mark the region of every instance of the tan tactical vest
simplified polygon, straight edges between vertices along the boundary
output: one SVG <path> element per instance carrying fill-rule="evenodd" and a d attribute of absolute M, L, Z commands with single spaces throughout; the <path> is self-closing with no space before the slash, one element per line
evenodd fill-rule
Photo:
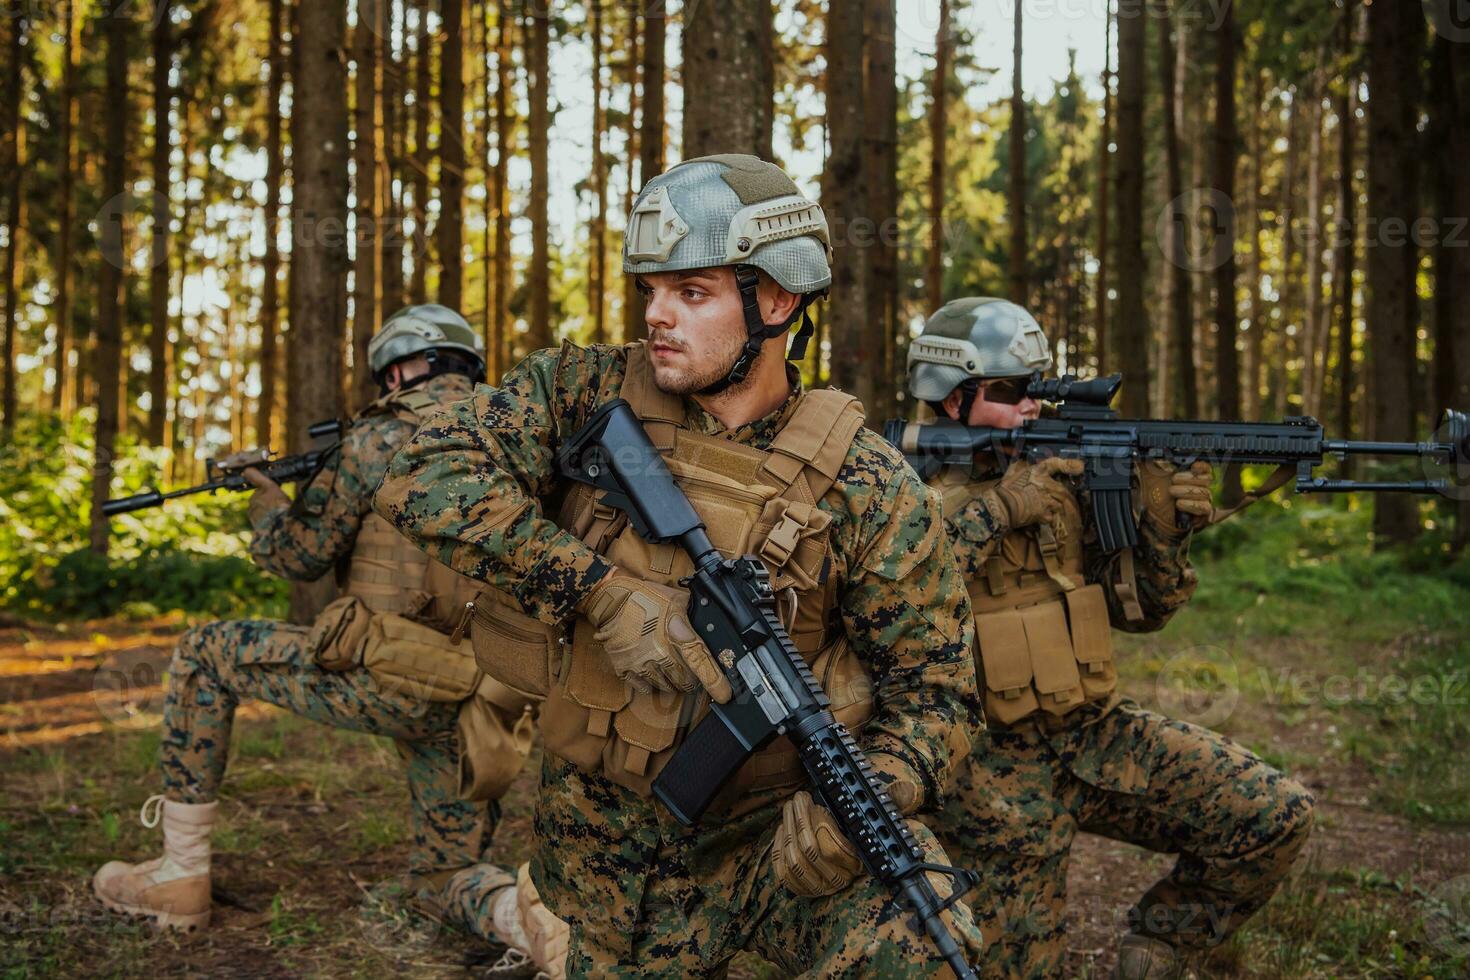
<path fill-rule="evenodd" d="M 978 672 L 983 680 L 987 721 L 1010 725 L 1039 712 L 1058 719 L 1086 703 L 1107 700 L 1116 686 L 1108 608 L 1102 586 L 1084 582 L 1082 513 L 1075 496 L 1069 494 L 1055 522 L 1008 530 L 986 562 L 983 572 L 966 582 L 974 611 Z M 950 518 L 999 480 L 976 481 L 965 467 L 946 467 L 930 483 L 941 494 L 944 517 Z M 1012 466 L 1030 465 L 1017 460 Z"/>
<path fill-rule="evenodd" d="M 337 569 L 338 584 L 343 594 L 359 598 L 374 614 L 394 613 L 430 626 L 443 633 L 463 632 L 469 603 L 480 587 L 479 583 L 457 573 L 427 555 L 379 515 L 371 511 L 364 516 L 351 554 Z M 374 402 L 361 414 L 365 417 L 389 414 L 416 427 L 429 415 L 443 407 L 443 400 L 418 387 L 390 393 Z"/>
<path fill-rule="evenodd" d="M 855 730 L 872 714 L 871 682 L 862 664 L 849 649 L 836 615 L 837 589 L 828 532 L 831 517 L 816 505 L 832 485 L 863 422 L 862 406 L 852 397 L 830 389 L 804 393 L 767 452 L 687 429 L 684 400 L 656 388 L 643 343 L 628 344 L 627 374 L 621 390 L 705 523 L 713 544 L 729 557 L 755 553 L 766 563 L 790 635 L 830 697 L 836 715 Z M 504 597 L 487 593 L 475 602 L 474 636 L 483 669 L 517 687 L 544 682 L 550 690 L 540 716 L 545 749 L 643 795 L 692 724 L 707 712 L 707 696 L 661 692 L 637 693 L 616 675 L 590 624 L 579 618 L 557 645 L 543 682 L 524 675 L 538 645 L 536 625 L 513 613 Z M 600 503 L 600 493 L 579 484 L 568 493 L 557 521 L 625 573 L 673 586 L 693 569 L 678 544 L 649 545 L 634 532 L 623 513 Z M 750 794 L 797 785 L 805 776 L 792 744 L 783 737 L 748 761 L 716 806 Z M 506 653 L 518 630 L 531 656 Z"/>

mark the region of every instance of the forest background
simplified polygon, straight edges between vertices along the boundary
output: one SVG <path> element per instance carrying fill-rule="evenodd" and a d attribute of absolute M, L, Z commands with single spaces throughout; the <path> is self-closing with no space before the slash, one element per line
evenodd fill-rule
<path fill-rule="evenodd" d="M 1124 374 L 1125 415 L 1263 419 L 1313 414 L 1338 438 L 1425 439 L 1445 407 L 1470 407 L 1470 23 L 1457 0 L 0 0 L 0 745 L 9 799 L 0 805 L 0 913 L 12 938 L 0 966 L 30 972 L 155 974 L 160 944 L 96 916 L 80 886 L 99 861 L 146 842 L 125 811 L 151 785 L 163 667 L 176 632 L 199 617 L 300 614 L 322 599 L 266 578 L 247 561 L 243 495 L 196 496 L 106 522 L 95 505 L 109 496 L 202 481 L 207 460 L 236 447 L 307 448 L 310 422 L 348 416 L 374 396 L 364 365 L 367 337 L 399 305 L 430 300 L 457 307 L 485 334 L 492 379 L 539 346 L 638 338 L 642 313 L 617 256 L 624 219 L 640 183 L 682 157 L 741 150 L 777 160 L 824 206 L 835 236 L 834 280 L 803 375 L 857 393 L 873 421 L 911 412 L 901 389 L 906 345 L 930 311 L 958 295 L 1003 295 L 1029 307 L 1045 327 L 1063 371 Z M 1322 841 L 1301 877 L 1239 938 L 1213 954 L 1211 976 L 1462 976 L 1470 951 L 1470 895 L 1470 557 L 1470 500 L 1464 472 L 1447 498 L 1278 498 L 1198 538 L 1199 597 L 1159 636 L 1127 639 L 1129 692 L 1178 716 L 1223 728 L 1308 782 L 1323 804 Z M 254 963 L 263 969 L 335 975 L 342 963 L 427 956 L 422 946 L 347 927 L 372 897 L 355 874 L 390 873 L 405 832 L 389 748 L 266 713 L 242 715 L 221 865 L 234 883 L 224 937 L 172 950 L 165 966 L 196 972 Z M 1105 972 L 1120 904 L 1148 868 L 1135 853 L 1088 844 L 1074 865 L 1070 971 Z M 524 792 L 507 809 L 509 855 L 529 834 Z M 1354 476 L 1423 477 L 1417 466 L 1360 468 Z M 253 863 L 263 840 L 283 842 L 273 871 Z M 1220 474 L 1223 499 L 1263 477 Z M 318 874 L 337 855 L 347 873 Z"/>

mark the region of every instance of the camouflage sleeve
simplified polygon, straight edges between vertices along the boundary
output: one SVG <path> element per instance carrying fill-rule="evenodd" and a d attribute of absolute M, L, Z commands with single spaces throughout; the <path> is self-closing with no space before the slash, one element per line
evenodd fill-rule
<path fill-rule="evenodd" d="M 981 717 L 976 685 L 968 598 L 943 529 L 939 499 L 901 461 L 878 451 L 858 453 L 858 464 L 845 477 L 870 486 L 855 528 L 855 555 L 849 561 L 848 579 L 840 607 L 849 642 L 868 668 L 874 684 L 875 713 L 861 734 L 865 749 L 872 753 L 888 753 L 901 759 L 924 779 L 926 805 L 936 804 L 954 766 L 968 753 L 969 735 Z"/>
<path fill-rule="evenodd" d="M 1122 570 L 1121 555 L 1102 553 L 1097 547 L 1095 533 L 1088 533 L 1085 559 L 1087 580 L 1103 584 L 1113 626 L 1126 632 L 1141 633 L 1157 631 L 1191 598 L 1197 586 L 1197 576 L 1187 557 L 1192 533 L 1157 527 L 1145 514 L 1138 522 L 1138 541 L 1133 550 L 1133 564 L 1138 602 L 1143 614 L 1140 620 L 1129 619 L 1118 591 Z"/>
<path fill-rule="evenodd" d="M 985 497 L 978 496 L 966 504 L 960 511 L 945 520 L 946 535 L 951 545 L 957 566 L 963 579 L 967 581 L 983 575 L 986 562 L 998 546 L 1007 528 L 994 517 Z"/>
<path fill-rule="evenodd" d="M 356 422 L 345 436 L 338 452 L 333 454 L 320 472 L 299 492 L 291 505 L 251 511 L 253 534 L 249 551 L 256 564 L 272 574 L 296 581 L 314 581 L 333 569 L 338 560 L 350 554 L 363 517 L 370 509 L 371 497 L 393 454 L 413 430 L 410 424 L 385 416 Z"/>
<path fill-rule="evenodd" d="M 426 421 L 392 462 L 374 500 L 375 510 L 426 551 L 463 574 L 497 587 L 515 598 L 527 614 L 554 625 L 569 617 L 579 599 L 610 569 L 607 562 L 544 515 L 539 501 L 557 489 L 554 461 L 562 433 L 573 433 L 602 398 L 601 391 L 619 367 L 616 348 L 581 349 L 568 344 L 559 351 L 536 352 L 507 374 L 498 387 L 479 385 L 473 397 Z"/>

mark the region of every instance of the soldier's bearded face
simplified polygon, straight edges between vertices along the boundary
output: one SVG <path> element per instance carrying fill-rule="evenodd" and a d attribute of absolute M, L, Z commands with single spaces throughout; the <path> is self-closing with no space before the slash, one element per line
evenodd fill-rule
<path fill-rule="evenodd" d="M 649 333 L 648 349 L 657 387 L 676 396 L 693 394 L 724 378 L 733 365 L 747 336 L 734 270 L 725 267 L 677 272 L 652 273 L 638 276 L 638 286 L 645 299 L 645 318 Z"/>

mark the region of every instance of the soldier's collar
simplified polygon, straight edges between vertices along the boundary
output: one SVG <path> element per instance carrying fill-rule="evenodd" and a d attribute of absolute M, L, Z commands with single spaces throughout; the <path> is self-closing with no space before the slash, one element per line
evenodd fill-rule
<path fill-rule="evenodd" d="M 783 403 L 764 417 L 727 430 L 721 422 L 691 399 L 686 400 L 686 424 L 690 430 L 704 435 L 723 436 L 735 442 L 759 446 L 769 443 L 789 420 L 804 392 L 804 388 L 799 371 L 794 364 L 787 362 L 785 366 L 790 390 Z"/>

